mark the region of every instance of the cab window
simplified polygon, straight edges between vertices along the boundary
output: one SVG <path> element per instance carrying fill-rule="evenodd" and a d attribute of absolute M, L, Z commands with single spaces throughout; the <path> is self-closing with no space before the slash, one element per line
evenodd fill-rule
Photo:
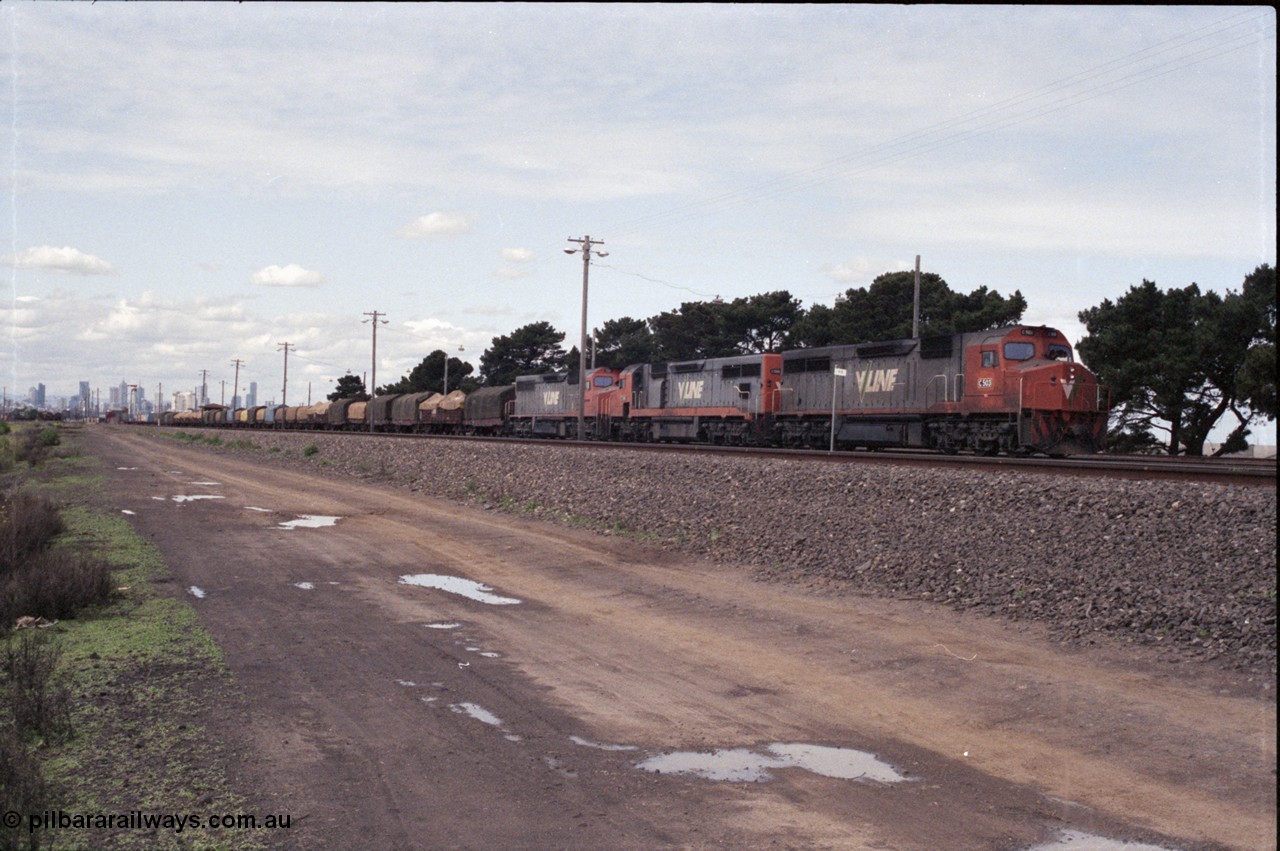
<path fill-rule="evenodd" d="M 597 376 L 593 378 L 593 385 L 596 387 L 609 387 L 613 385 L 613 380 L 611 376 Z"/>
<path fill-rule="evenodd" d="M 1015 361 L 1022 361 L 1030 359 L 1035 356 L 1035 344 L 1028 342 L 1007 342 L 1004 346 L 1004 356 L 1006 360 Z"/>
<path fill-rule="evenodd" d="M 1049 359 L 1059 359 L 1068 361 L 1072 361 L 1072 353 L 1069 346 L 1058 344 L 1051 344 L 1047 347 L 1046 354 Z"/>
<path fill-rule="evenodd" d="M 998 353 L 995 351 L 983 351 L 981 354 L 981 366 L 984 368 L 992 368 L 998 366 Z"/>

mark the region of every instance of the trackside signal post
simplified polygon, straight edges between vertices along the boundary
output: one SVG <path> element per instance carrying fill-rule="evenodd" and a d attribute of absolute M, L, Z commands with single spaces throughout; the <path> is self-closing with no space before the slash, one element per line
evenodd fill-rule
<path fill-rule="evenodd" d="M 588 275 L 593 245 L 604 245 L 603 241 L 591 239 L 589 235 L 585 235 L 583 239 L 569 238 L 568 241 L 581 245 L 581 249 L 564 249 L 566 254 L 583 253 L 582 306 L 579 351 L 579 391 L 580 397 L 577 424 L 577 439 L 583 440 L 585 432 L 585 410 L 586 388 L 586 342 L 588 291 Z M 599 257 L 609 256 L 607 252 L 596 251 L 595 255 Z"/>

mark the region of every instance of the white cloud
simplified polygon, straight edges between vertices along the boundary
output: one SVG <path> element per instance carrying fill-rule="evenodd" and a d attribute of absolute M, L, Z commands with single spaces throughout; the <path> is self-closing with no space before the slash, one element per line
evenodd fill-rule
<path fill-rule="evenodd" d="M 5 257 L 1 263 L 17 268 L 45 269 L 75 275 L 116 275 L 120 272 L 110 263 L 97 257 L 66 246 L 59 248 L 45 245 L 31 247 Z"/>
<path fill-rule="evenodd" d="M 471 223 L 475 218 L 474 214 L 467 214 L 451 212 L 433 212 L 418 218 L 396 231 L 396 235 L 405 238 L 419 238 L 431 240 L 440 239 L 461 235 L 471 231 Z"/>
<path fill-rule="evenodd" d="M 272 265 L 265 267 L 251 275 L 251 283 L 263 286 L 286 287 L 314 287 L 324 283 L 324 276 L 319 272 L 308 270 L 296 264 L 291 263 L 283 267 Z"/>
<path fill-rule="evenodd" d="M 464 332 L 464 329 L 452 323 L 432 317 L 419 320 L 411 320 L 404 323 L 410 332 L 418 338 L 430 341 L 442 340 L 447 341 L 451 339 L 460 338 Z M 445 343 L 432 343 L 439 346 L 446 345 Z"/>
<path fill-rule="evenodd" d="M 501 256 L 506 260 L 511 262 L 524 263 L 530 262 L 534 259 L 535 255 L 533 251 L 522 248 L 504 248 L 501 252 Z"/>
<path fill-rule="evenodd" d="M 889 266 L 885 260 L 859 256 L 834 265 L 823 268 L 822 272 L 838 284 L 853 286 L 868 286 L 874 278 L 884 273 Z"/>

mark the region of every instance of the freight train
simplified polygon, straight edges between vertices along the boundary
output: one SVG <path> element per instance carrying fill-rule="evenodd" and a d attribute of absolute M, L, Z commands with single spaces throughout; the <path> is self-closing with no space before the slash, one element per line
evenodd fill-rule
<path fill-rule="evenodd" d="M 1058 330 L 1041 326 L 1017 325 L 989 331 L 666 363 L 636 364 L 622 369 L 600 368 L 588 371 L 584 397 L 576 372 L 519 376 L 511 386 L 482 388 L 472 393 L 378 395 L 366 402 L 349 399 L 298 407 L 261 407 L 232 410 L 213 405 L 201 411 L 161 415 L 160 424 L 274 428 L 309 428 L 624 441 L 819 448 L 928 448 L 944 452 L 1076 454 L 1099 452 L 1106 433 L 1110 395 L 1094 374 L 1075 360 L 1071 345 Z"/>

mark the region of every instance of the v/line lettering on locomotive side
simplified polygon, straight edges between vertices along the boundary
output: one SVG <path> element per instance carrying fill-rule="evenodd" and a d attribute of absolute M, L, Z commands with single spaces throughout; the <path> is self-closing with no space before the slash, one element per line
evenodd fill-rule
<path fill-rule="evenodd" d="M 560 390 L 545 390 L 543 393 L 543 404 L 549 407 L 554 407 L 560 405 Z"/>
<path fill-rule="evenodd" d="M 897 382 L 897 375 L 899 371 L 896 367 L 891 369 L 859 370 L 855 372 L 856 381 L 860 392 L 865 393 L 887 392 L 892 391 Z"/>
<path fill-rule="evenodd" d="M 692 381 L 681 381 L 676 383 L 677 393 L 679 399 L 683 401 L 687 401 L 700 399 L 703 392 L 704 380 L 694 380 Z"/>

